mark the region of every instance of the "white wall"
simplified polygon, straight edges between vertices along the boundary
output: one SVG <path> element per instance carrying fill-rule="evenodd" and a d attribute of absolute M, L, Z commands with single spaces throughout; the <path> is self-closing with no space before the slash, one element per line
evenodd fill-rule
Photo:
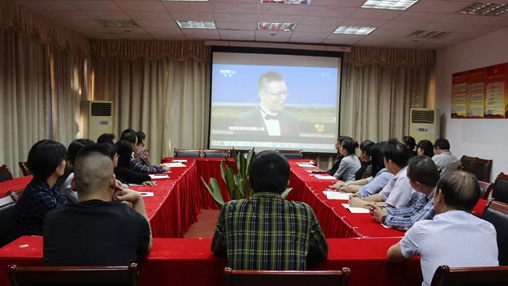
<path fill-rule="evenodd" d="M 437 51 L 436 76 L 436 108 L 441 109 L 441 135 L 450 141 L 452 153 L 460 159 L 461 155 L 466 155 L 494 160 L 491 175 L 492 182 L 500 172 L 508 173 L 508 119 L 450 119 L 451 93 L 451 81 L 453 73 L 508 62 L 508 27 L 473 40 Z"/>

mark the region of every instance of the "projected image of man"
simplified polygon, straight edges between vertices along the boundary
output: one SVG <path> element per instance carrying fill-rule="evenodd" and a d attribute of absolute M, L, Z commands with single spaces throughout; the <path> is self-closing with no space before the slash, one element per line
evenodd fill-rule
<path fill-rule="evenodd" d="M 289 93 L 286 83 L 282 75 L 276 72 L 270 71 L 263 74 L 259 79 L 259 89 L 260 105 L 254 108 L 241 115 L 236 121 L 235 126 L 241 129 L 234 134 L 262 134 L 272 136 L 299 136 L 299 123 L 297 118 L 292 114 L 283 110 Z"/>

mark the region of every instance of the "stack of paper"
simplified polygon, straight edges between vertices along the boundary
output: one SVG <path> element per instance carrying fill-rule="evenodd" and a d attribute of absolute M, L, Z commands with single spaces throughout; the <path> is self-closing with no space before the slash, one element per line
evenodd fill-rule
<path fill-rule="evenodd" d="M 316 178 L 322 180 L 336 180 L 336 178 L 332 177 L 334 176 L 326 175 L 315 175 Z"/>
<path fill-rule="evenodd" d="M 306 163 L 298 163 L 298 167 L 299 166 L 302 168 L 314 168 L 316 167 L 312 164 Z"/>
<path fill-rule="evenodd" d="M 370 213 L 370 210 L 365 208 L 354 207 L 350 207 L 349 204 L 341 204 L 352 213 Z"/>
<path fill-rule="evenodd" d="M 141 196 L 144 197 L 153 197 L 154 195 L 154 193 L 152 192 L 140 192 Z"/>
<path fill-rule="evenodd" d="M 186 167 L 186 165 L 184 165 L 184 164 L 180 162 L 175 162 L 177 163 L 166 163 L 162 164 L 170 168 L 181 167 Z"/>
<path fill-rule="evenodd" d="M 188 161 L 186 160 L 172 160 L 172 163 L 185 163 Z"/>
<path fill-rule="evenodd" d="M 150 174 L 149 177 L 150 175 L 151 179 L 169 179 L 169 176 L 164 174 L 165 175 L 158 175 Z"/>
<path fill-rule="evenodd" d="M 350 194 L 348 193 L 337 192 L 329 191 L 324 191 L 323 193 L 326 195 L 327 199 L 332 200 L 349 200 L 350 196 Z"/>

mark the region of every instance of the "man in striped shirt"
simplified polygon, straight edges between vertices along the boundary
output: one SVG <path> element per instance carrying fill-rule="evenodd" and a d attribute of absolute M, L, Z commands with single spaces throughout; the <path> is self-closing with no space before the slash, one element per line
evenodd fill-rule
<path fill-rule="evenodd" d="M 328 253 L 328 245 L 319 223 L 311 207 L 303 202 L 287 201 L 281 197 L 288 183 L 290 168 L 287 160 L 275 151 L 265 151 L 258 154 L 253 161 L 249 169 L 249 178 L 254 195 L 247 199 L 231 201 L 225 204 L 221 210 L 212 243 L 212 251 L 218 256 L 227 256 L 229 267 L 238 270 L 306 270 L 306 258 L 326 258 Z"/>

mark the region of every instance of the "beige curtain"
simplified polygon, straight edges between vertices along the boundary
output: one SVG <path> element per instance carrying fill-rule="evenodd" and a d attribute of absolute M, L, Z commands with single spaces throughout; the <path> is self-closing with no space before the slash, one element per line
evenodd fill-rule
<path fill-rule="evenodd" d="M 15 176 L 22 175 L 18 166 L 18 162 L 27 160 L 29 150 L 35 142 L 48 137 L 48 128 L 49 88 L 48 57 L 47 49 L 39 43 L 38 39 L 21 37 L 13 31 L 0 31 L 0 104 L 2 112 L 0 114 L 0 151 L 0 164 L 7 164 Z"/>

